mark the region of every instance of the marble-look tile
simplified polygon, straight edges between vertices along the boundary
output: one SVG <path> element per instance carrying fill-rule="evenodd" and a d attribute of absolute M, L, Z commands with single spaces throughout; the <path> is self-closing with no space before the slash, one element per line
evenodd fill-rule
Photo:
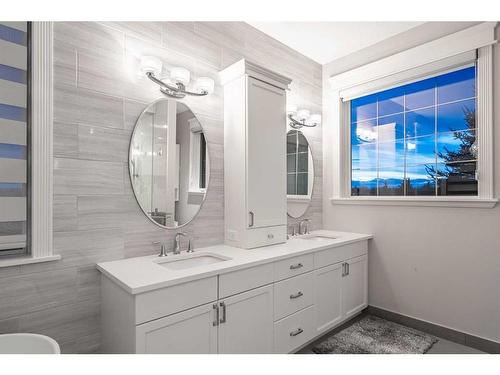
<path fill-rule="evenodd" d="M 196 59 L 196 61 L 202 61 L 219 69 L 221 66 L 222 50 L 221 46 L 210 40 L 194 32 L 194 23 L 190 23 L 187 28 L 185 23 L 171 22 L 164 23 L 163 34 L 163 46 Z"/>
<path fill-rule="evenodd" d="M 119 228 L 127 229 L 137 221 L 136 213 L 142 214 L 138 205 L 134 198 L 129 195 L 101 195 L 97 196 L 78 196 L 78 226 L 79 230 L 83 230 L 103 228 Z"/>
<path fill-rule="evenodd" d="M 150 104 L 145 102 L 124 99 L 124 128 L 131 133 L 136 125 L 137 121 L 141 114 L 146 108 Z"/>
<path fill-rule="evenodd" d="M 125 22 L 114 21 L 110 22 L 98 22 L 109 27 L 120 31 L 127 35 L 130 35 L 148 42 L 153 43 L 161 44 L 162 38 L 162 22 Z"/>
<path fill-rule="evenodd" d="M 76 230 L 78 222 L 77 217 L 77 197 L 69 195 L 54 195 L 53 200 L 53 228 L 54 232 L 58 232 L 72 230 Z"/>
<path fill-rule="evenodd" d="M 12 318 L 0 320 L 0 334 L 14 333 L 18 333 L 20 332 L 19 327 L 19 319 L 20 318 L 16 317 Z"/>
<path fill-rule="evenodd" d="M 123 164 L 121 163 L 95 161 L 74 159 L 59 158 L 55 158 L 54 163 L 54 194 L 77 195 L 123 194 Z"/>
<path fill-rule="evenodd" d="M 67 123 L 58 121 L 54 121 L 53 126 L 53 152 L 55 157 L 66 157 L 73 158 L 78 156 L 78 125 L 73 123 Z"/>
<path fill-rule="evenodd" d="M 108 161 L 123 162 L 127 162 L 131 132 L 122 129 L 104 128 L 97 126 L 79 124 L 78 129 L 78 158 L 83 159 Z"/>
<path fill-rule="evenodd" d="M 78 113 L 78 122 L 87 124 L 88 125 L 95 125 L 107 127 L 123 129 L 123 98 L 102 94 L 90 90 L 80 89 L 79 88 L 77 97 Z"/>
<path fill-rule="evenodd" d="M 54 43 L 54 74 L 53 78 L 56 85 L 67 85 L 76 87 L 77 71 L 76 65 L 77 63 L 77 55 L 76 48 L 61 41 L 55 40 Z"/>

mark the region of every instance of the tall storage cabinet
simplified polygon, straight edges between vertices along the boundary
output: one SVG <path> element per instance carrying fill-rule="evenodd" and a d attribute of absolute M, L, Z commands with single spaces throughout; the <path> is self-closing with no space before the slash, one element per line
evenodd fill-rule
<path fill-rule="evenodd" d="M 224 86 L 224 155 L 225 203 L 225 238 L 228 245 L 244 248 L 252 248 L 285 242 L 287 221 L 286 204 L 286 90 L 292 80 L 245 60 L 241 60 L 220 72 L 221 81 Z"/>

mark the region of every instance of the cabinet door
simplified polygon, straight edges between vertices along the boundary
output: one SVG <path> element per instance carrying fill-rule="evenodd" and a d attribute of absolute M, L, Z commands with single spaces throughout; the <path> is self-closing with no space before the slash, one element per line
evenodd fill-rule
<path fill-rule="evenodd" d="M 216 316 L 213 304 L 208 304 L 150 322 L 142 324 L 136 327 L 136 353 L 167 354 L 192 354 L 217 353 L 217 327 L 214 323 Z"/>
<path fill-rule="evenodd" d="M 286 100 L 285 91 L 258 80 L 248 77 L 247 137 L 247 187 L 246 191 L 248 215 L 247 222 L 248 227 L 256 228 L 281 225 L 286 225 L 286 167 L 285 163 L 286 147 L 286 111 L 285 106 Z"/>
<path fill-rule="evenodd" d="M 342 302 L 344 318 L 347 318 L 355 314 L 367 306 L 367 255 L 363 255 L 363 256 L 351 259 L 345 262 L 347 267 L 346 272 L 347 273 L 342 279 Z"/>
<path fill-rule="evenodd" d="M 262 287 L 227 298 L 219 302 L 219 309 L 220 323 L 218 327 L 218 353 L 240 353 L 244 354 L 261 353 L 272 353 L 273 349 L 273 287 L 271 285 Z"/>
<path fill-rule="evenodd" d="M 316 313 L 316 334 L 323 332 L 337 325 L 342 319 L 342 263 L 339 263 L 321 268 L 314 271 L 314 285 Z"/>

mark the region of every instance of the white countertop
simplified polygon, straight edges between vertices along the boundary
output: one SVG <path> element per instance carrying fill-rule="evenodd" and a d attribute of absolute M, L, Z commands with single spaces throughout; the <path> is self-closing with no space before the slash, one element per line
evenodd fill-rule
<path fill-rule="evenodd" d="M 105 275 L 131 294 L 137 294 L 194 280 L 230 272 L 311 252 L 314 252 L 329 248 L 336 247 L 372 238 L 372 235 L 366 234 L 319 230 L 310 233 L 319 235 L 324 234 L 338 238 L 319 241 L 294 237 L 285 243 L 253 249 L 243 249 L 225 245 L 219 245 L 195 249 L 195 254 L 211 253 L 231 258 L 225 261 L 179 270 L 168 269 L 154 262 L 159 259 L 156 255 L 124 259 L 96 264 L 97 268 Z M 170 253 L 165 259 L 169 260 L 178 257 L 182 258 L 186 254 L 183 250 L 182 254 L 174 255 Z"/>

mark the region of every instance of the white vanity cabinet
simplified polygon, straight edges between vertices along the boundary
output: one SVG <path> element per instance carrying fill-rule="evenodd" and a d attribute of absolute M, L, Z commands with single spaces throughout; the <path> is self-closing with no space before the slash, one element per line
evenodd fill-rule
<path fill-rule="evenodd" d="M 134 294 L 116 280 L 104 275 L 101 282 L 102 310 L 102 352 L 109 353 L 287 353 L 296 351 L 321 335 L 358 313 L 367 306 L 367 239 L 318 250 L 309 250 L 296 255 L 261 261 L 247 266 L 241 265 L 234 269 L 208 275 L 163 287 Z"/>
<path fill-rule="evenodd" d="M 245 60 L 241 60 L 220 72 L 221 81 L 224 86 L 224 128 L 225 234 L 226 244 L 242 248 L 252 248 L 285 242 L 287 221 L 286 184 L 286 90 L 291 80 Z"/>

